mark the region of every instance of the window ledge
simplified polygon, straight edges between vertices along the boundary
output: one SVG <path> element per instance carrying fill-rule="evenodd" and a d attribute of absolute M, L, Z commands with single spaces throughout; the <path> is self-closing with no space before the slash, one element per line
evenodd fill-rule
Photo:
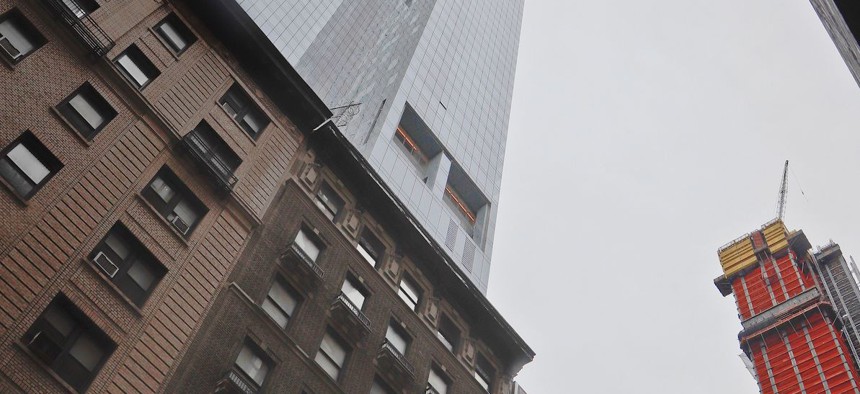
<path fill-rule="evenodd" d="M 22 207 L 27 208 L 30 204 L 28 199 L 26 199 L 16 192 L 14 187 L 13 187 L 6 181 L 7 180 L 0 175 L 0 184 L 8 191 L 10 195 L 12 195 L 15 201 L 19 203 Z M 31 198 L 36 194 L 34 193 Z"/>
<path fill-rule="evenodd" d="M 80 142 L 86 146 L 91 146 L 93 142 L 92 140 L 88 139 L 78 131 L 66 117 L 54 106 L 49 108 L 53 114 L 58 117 L 61 121 L 80 141 Z M 107 126 L 107 123 L 101 127 L 103 128 Z"/>
<path fill-rule="evenodd" d="M 190 247 L 190 243 L 188 239 L 177 230 L 175 229 L 173 225 L 169 222 L 160 214 L 156 208 L 152 206 L 142 194 L 138 191 L 135 195 L 145 206 L 149 208 L 159 221 L 163 223 L 176 237 L 180 241 L 186 246 Z M 190 238 L 191 234 L 188 235 Z M 201 216 L 201 221 L 203 218 Z"/>
<path fill-rule="evenodd" d="M 82 258 L 85 266 L 87 266 L 97 274 L 108 286 L 111 290 L 115 293 L 129 306 L 133 313 L 139 317 L 143 317 L 143 313 L 141 309 L 122 292 L 100 268 L 95 266 L 95 265 L 90 259 L 86 258 Z"/>
<path fill-rule="evenodd" d="M 176 53 L 170 45 L 165 40 L 155 29 L 154 27 L 148 27 L 147 30 L 156 37 L 159 42 L 161 43 L 174 59 L 174 60 L 179 61 L 180 56 L 188 51 L 194 43 L 189 44 L 183 50 L 178 53 Z"/>
<path fill-rule="evenodd" d="M 40 359 L 19 339 L 14 342 L 14 346 L 16 347 L 25 354 L 68 393 L 79 394 L 79 392 L 68 384 Z"/>

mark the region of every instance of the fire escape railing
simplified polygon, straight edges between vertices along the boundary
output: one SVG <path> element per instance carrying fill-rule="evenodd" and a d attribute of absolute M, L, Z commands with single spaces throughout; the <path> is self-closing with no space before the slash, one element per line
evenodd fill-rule
<path fill-rule="evenodd" d="M 107 54 L 110 49 L 112 49 L 115 43 L 101 27 L 73 0 L 41 0 L 41 3 L 56 17 L 76 34 L 79 40 L 97 56 L 101 57 Z"/>
<path fill-rule="evenodd" d="M 349 311 L 358 319 L 365 328 L 370 329 L 370 322 L 366 315 L 342 292 L 335 298 L 333 304 L 341 303 L 346 306 Z"/>
<path fill-rule="evenodd" d="M 411 364 L 407 361 L 405 356 L 390 342 L 386 339 L 383 343 L 381 350 L 387 352 L 392 355 L 398 364 L 411 376 L 415 375 L 414 369 Z"/>
<path fill-rule="evenodd" d="M 182 138 L 182 143 L 188 150 L 216 180 L 220 188 L 226 191 L 232 190 L 237 180 L 234 174 L 234 168 L 223 161 L 200 135 L 195 131 L 191 131 Z"/>

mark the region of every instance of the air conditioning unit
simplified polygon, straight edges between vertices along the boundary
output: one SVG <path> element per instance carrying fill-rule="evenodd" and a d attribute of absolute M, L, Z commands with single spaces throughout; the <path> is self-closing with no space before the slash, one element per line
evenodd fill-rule
<path fill-rule="evenodd" d="M 190 228 L 191 227 L 187 224 L 177 215 L 170 221 L 173 225 L 181 234 L 186 235 L 188 232 Z"/>
<path fill-rule="evenodd" d="M 99 266 L 109 277 L 113 278 L 118 271 L 118 266 L 112 262 L 110 258 L 105 254 L 99 251 L 93 260 L 95 264 Z"/>
<path fill-rule="evenodd" d="M 13 60 L 18 59 L 21 55 L 20 51 L 16 48 L 12 44 L 9 39 L 0 34 L 0 46 L 9 57 Z"/>

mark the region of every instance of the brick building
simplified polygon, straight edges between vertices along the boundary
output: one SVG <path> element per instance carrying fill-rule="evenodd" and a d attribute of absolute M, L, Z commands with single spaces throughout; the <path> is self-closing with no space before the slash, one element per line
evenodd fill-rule
<path fill-rule="evenodd" d="M 516 392 L 513 376 L 534 354 L 465 275 L 440 249 L 339 133 L 327 108 L 233 1 L 0 0 L 0 198 L 4 225 L 0 230 L 0 392 L 210 392 L 218 390 L 285 392 L 425 392 Z"/>

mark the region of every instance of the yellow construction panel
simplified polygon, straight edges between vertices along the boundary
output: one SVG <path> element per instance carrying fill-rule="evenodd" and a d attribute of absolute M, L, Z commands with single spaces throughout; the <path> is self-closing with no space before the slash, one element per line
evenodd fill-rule
<path fill-rule="evenodd" d="M 727 277 L 747 267 L 756 263 L 757 259 L 754 253 L 752 241 L 747 237 L 745 237 L 728 246 L 718 252 L 720 261 L 725 275 Z"/>
<path fill-rule="evenodd" d="M 765 227 L 763 230 L 765 240 L 771 253 L 774 254 L 788 246 L 787 230 L 783 222 L 778 220 Z"/>

